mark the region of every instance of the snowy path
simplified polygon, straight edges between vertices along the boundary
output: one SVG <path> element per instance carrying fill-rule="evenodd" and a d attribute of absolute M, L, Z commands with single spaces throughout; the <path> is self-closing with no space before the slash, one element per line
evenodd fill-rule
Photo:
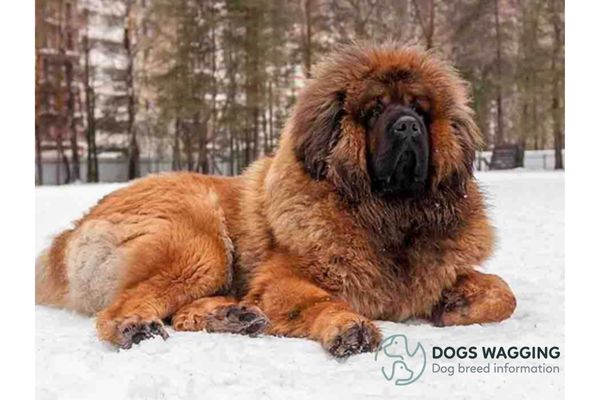
<path fill-rule="evenodd" d="M 36 391 L 38 399 L 254 399 L 352 398 L 455 399 L 473 398 L 550 399 L 563 397 L 563 374 L 490 374 L 456 374 L 452 376 L 432 373 L 429 364 L 420 380 L 408 386 L 395 386 L 384 379 L 372 354 L 364 354 L 339 362 L 327 355 L 318 344 L 306 340 L 270 337 L 250 338 L 227 334 L 185 333 L 172 332 L 169 341 L 155 340 L 147 341 L 127 351 L 118 351 L 98 342 L 95 336 L 94 320 L 70 312 L 36 306 Z M 492 206 L 491 212 L 498 231 L 499 242 L 495 257 L 482 269 L 503 275 L 516 293 L 519 305 L 513 318 L 500 324 L 439 329 L 419 322 L 404 324 L 380 322 L 384 335 L 403 333 L 412 340 L 420 340 L 428 354 L 432 346 L 533 345 L 561 346 L 561 359 L 549 361 L 563 369 L 564 348 L 564 176 L 561 172 L 485 172 L 478 176 Z M 36 189 L 36 252 L 48 245 L 51 235 L 65 227 L 103 195 L 120 186 L 113 184 L 45 187 Z"/>

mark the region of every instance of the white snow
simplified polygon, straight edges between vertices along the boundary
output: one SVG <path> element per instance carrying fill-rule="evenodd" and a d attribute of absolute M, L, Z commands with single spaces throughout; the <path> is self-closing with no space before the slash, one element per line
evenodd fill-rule
<path fill-rule="evenodd" d="M 307 340 L 271 337 L 250 338 L 228 334 L 186 333 L 173 332 L 167 341 L 156 339 L 144 342 L 128 351 L 118 351 L 98 341 L 95 335 L 94 319 L 66 311 L 36 305 L 36 391 L 38 399 L 269 399 L 337 399 L 401 398 L 408 399 L 546 399 L 563 398 L 564 366 L 564 173 L 522 171 L 480 173 L 478 177 L 487 194 L 499 239 L 496 255 L 483 267 L 484 271 L 500 274 L 512 287 L 518 300 L 517 310 L 512 318 L 499 324 L 438 328 L 419 321 L 404 323 L 378 322 L 385 335 L 403 333 L 412 341 L 421 341 L 427 353 L 427 368 L 419 380 L 407 386 L 396 386 L 385 380 L 372 354 L 363 354 L 341 361 L 334 360 L 316 343 Z M 560 374 L 433 374 L 431 363 L 483 365 L 488 362 L 481 359 L 443 361 L 431 359 L 431 346 L 495 346 L 560 346 L 562 356 L 557 360 L 507 360 L 516 365 L 535 365 L 543 363 L 560 367 Z M 38 252 L 48 245 L 52 235 L 63 229 L 103 195 L 122 185 L 116 184 L 40 187 L 36 191 L 36 248 Z"/>

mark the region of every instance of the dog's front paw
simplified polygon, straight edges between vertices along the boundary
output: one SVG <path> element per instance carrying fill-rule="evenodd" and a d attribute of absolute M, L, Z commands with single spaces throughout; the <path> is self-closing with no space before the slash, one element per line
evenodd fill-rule
<path fill-rule="evenodd" d="M 456 322 L 468 315 L 469 311 L 469 300 L 460 294 L 446 291 L 443 295 L 441 301 L 432 309 L 431 320 L 435 326 L 442 327 L 458 324 Z"/>
<path fill-rule="evenodd" d="M 169 336 L 161 320 L 157 319 L 144 319 L 136 315 L 121 319 L 106 321 L 99 321 L 98 327 L 102 339 L 109 341 L 123 349 L 127 349 L 131 348 L 133 344 L 137 344 L 144 340 L 150 339 L 159 336 L 166 340 Z"/>
<path fill-rule="evenodd" d="M 496 275 L 473 272 L 468 275 L 459 278 L 454 286 L 444 291 L 438 304 L 432 309 L 430 319 L 437 326 L 466 325 L 479 323 L 500 322 L 510 317 L 516 308 L 516 299 L 507 283 Z"/>
<path fill-rule="evenodd" d="M 210 332 L 228 332 L 248 335 L 253 336 L 257 335 L 265 330 L 269 324 L 269 320 L 265 315 L 258 307 L 234 304 L 221 307 L 208 315 L 206 321 L 206 330 Z"/>
<path fill-rule="evenodd" d="M 355 320 L 351 320 L 338 327 L 333 327 L 323 343 L 324 348 L 331 354 L 336 357 L 341 358 L 360 353 L 373 351 L 377 349 L 381 341 L 381 333 L 374 323 L 365 319 L 359 319 Z"/>

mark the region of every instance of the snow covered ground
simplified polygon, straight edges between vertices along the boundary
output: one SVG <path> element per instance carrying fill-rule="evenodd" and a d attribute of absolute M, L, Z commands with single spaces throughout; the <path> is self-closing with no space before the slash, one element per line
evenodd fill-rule
<path fill-rule="evenodd" d="M 379 322 L 385 335 L 404 334 L 412 341 L 421 341 L 428 356 L 425 372 L 418 381 L 406 386 L 396 386 L 384 378 L 372 354 L 364 354 L 341 361 L 333 360 L 318 344 L 306 340 L 270 337 L 251 338 L 227 334 L 185 333 L 172 332 L 168 342 L 157 339 L 143 342 L 127 351 L 118 351 L 96 340 L 93 319 L 65 311 L 36 305 L 36 391 L 38 399 L 302 399 L 370 398 L 439 399 L 556 399 L 564 397 L 564 174 L 552 172 L 511 171 L 481 173 L 478 178 L 487 193 L 495 226 L 498 230 L 499 242 L 495 256 L 483 267 L 484 271 L 500 274 L 512 287 L 519 302 L 513 319 L 497 324 L 444 328 L 437 328 L 419 321 L 404 323 Z M 560 367 L 560 373 L 549 374 L 455 373 L 451 375 L 432 372 L 432 365 L 486 365 L 483 359 L 439 361 L 431 358 L 432 346 L 501 346 L 560 346 L 562 356 L 557 360 L 507 360 L 515 365 L 551 365 Z M 36 248 L 38 252 L 48 245 L 52 235 L 66 227 L 102 196 L 120 186 L 116 184 L 60 186 L 36 188 Z"/>

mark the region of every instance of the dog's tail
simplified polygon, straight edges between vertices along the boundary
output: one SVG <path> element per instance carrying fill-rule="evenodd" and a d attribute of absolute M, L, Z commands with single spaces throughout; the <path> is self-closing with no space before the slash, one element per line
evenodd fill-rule
<path fill-rule="evenodd" d="M 35 304 L 41 304 L 59 306 L 63 306 L 65 297 L 68 290 L 68 286 L 64 264 L 64 247 L 71 232 L 66 230 L 55 238 L 50 248 L 44 250 L 38 255 L 35 265 Z"/>
<path fill-rule="evenodd" d="M 47 304 L 48 300 L 48 282 L 49 278 L 47 272 L 47 267 L 49 260 L 48 249 L 45 249 L 40 253 L 36 259 L 35 266 L 35 300 L 36 304 Z"/>

